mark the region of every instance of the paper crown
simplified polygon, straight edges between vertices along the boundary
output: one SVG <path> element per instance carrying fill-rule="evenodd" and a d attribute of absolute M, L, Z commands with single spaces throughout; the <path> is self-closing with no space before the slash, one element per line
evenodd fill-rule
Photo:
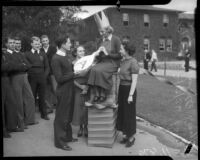
<path fill-rule="evenodd" d="M 110 25 L 109 20 L 108 19 L 104 13 L 105 12 L 101 11 L 101 18 L 97 12 L 94 16 L 94 18 L 95 20 L 99 30 L 101 30 L 105 27 L 111 26 Z"/>

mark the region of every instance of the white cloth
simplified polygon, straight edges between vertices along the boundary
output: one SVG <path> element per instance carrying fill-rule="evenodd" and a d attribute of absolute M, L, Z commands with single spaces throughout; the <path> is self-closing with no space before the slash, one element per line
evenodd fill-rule
<path fill-rule="evenodd" d="M 46 54 L 49 48 L 49 44 L 45 49 L 43 46 L 43 48 L 45 52 Z"/>
<path fill-rule="evenodd" d="M 35 51 L 37 51 L 38 55 L 40 52 L 39 50 L 34 50 L 32 47 L 31 51 L 34 55 Z"/>
<path fill-rule="evenodd" d="M 153 50 L 152 51 L 151 61 L 156 60 L 157 61 L 158 60 L 156 52 Z"/>
<path fill-rule="evenodd" d="M 62 56 L 66 56 L 66 53 L 60 50 L 57 50 L 56 54 Z"/>
<path fill-rule="evenodd" d="M 7 52 L 11 54 L 13 53 L 13 51 L 9 49 L 7 49 Z"/>

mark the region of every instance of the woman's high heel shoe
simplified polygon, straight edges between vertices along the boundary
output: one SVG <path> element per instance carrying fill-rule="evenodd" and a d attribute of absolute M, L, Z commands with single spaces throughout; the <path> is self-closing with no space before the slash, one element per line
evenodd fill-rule
<path fill-rule="evenodd" d="M 97 96 L 95 96 L 93 102 L 95 103 L 99 101 L 99 97 Z"/>
<path fill-rule="evenodd" d="M 88 130 L 87 126 L 84 126 L 84 136 L 87 137 L 88 137 Z"/>
<path fill-rule="evenodd" d="M 134 139 L 130 141 L 128 138 L 128 141 L 126 143 L 126 147 L 130 147 L 134 144 L 135 140 L 135 138 L 132 138 Z"/>
<path fill-rule="evenodd" d="M 80 126 L 80 128 L 78 132 L 77 136 L 80 137 L 83 135 L 83 126 Z"/>

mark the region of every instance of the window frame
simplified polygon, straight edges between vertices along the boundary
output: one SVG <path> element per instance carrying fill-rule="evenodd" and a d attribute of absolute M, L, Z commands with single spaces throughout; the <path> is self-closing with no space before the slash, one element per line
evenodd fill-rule
<path fill-rule="evenodd" d="M 150 18 L 149 14 L 144 14 L 143 17 L 144 23 L 144 27 L 150 27 Z M 145 17 L 146 17 L 146 18 L 145 19 Z M 149 25 L 146 25 L 147 24 Z"/>
<path fill-rule="evenodd" d="M 129 26 L 129 14 L 128 13 L 122 13 L 122 22 L 123 22 L 123 26 Z M 124 15 L 126 15 L 127 16 L 127 20 L 125 20 Z M 127 23 L 127 24 L 126 23 Z M 126 24 L 126 25 L 125 24 Z"/>
<path fill-rule="evenodd" d="M 159 41 L 159 51 L 161 52 L 165 52 L 166 50 L 166 46 L 165 39 L 164 38 L 160 38 Z M 162 46 L 163 50 L 161 50 L 161 45 L 164 45 Z M 161 44 L 161 42 L 162 42 L 162 43 Z"/>
<path fill-rule="evenodd" d="M 172 49 L 173 45 L 173 42 L 171 38 L 168 38 L 166 41 L 166 51 L 168 52 L 172 52 L 172 51 L 173 47 Z"/>
<path fill-rule="evenodd" d="M 146 48 L 147 48 L 147 51 L 150 52 L 150 39 L 146 37 L 143 39 L 143 44 L 144 48 L 143 46 L 144 52 Z M 146 47 L 145 45 L 146 45 L 148 46 Z M 146 42 L 147 42 L 148 43 L 146 43 Z"/>
<path fill-rule="evenodd" d="M 167 14 L 163 14 L 163 27 L 167 27 L 169 24 L 169 16 Z"/>

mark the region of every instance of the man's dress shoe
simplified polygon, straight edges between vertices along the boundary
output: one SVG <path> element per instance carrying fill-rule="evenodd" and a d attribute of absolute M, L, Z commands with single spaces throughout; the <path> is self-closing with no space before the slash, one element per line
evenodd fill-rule
<path fill-rule="evenodd" d="M 48 116 L 47 115 L 45 116 L 41 116 L 42 119 L 46 120 L 50 120 Z"/>
<path fill-rule="evenodd" d="M 62 146 L 61 149 L 68 151 L 71 151 L 73 149 L 71 147 L 66 144 Z"/>

